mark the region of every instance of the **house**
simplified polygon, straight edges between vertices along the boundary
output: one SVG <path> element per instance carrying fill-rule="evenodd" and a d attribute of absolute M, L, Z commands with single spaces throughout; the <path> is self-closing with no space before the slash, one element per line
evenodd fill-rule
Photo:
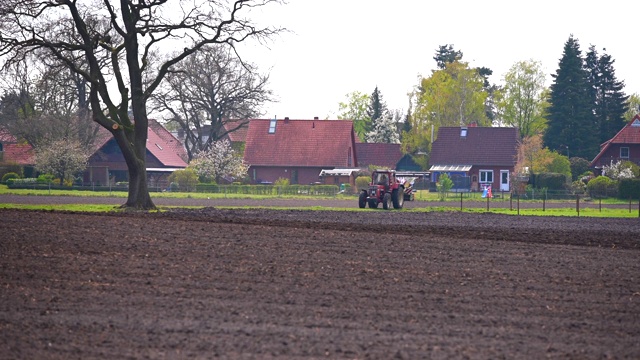
<path fill-rule="evenodd" d="M 403 158 L 403 155 L 400 148 L 400 144 L 382 143 L 356 143 L 356 152 L 358 156 L 358 166 L 362 169 L 367 169 L 370 165 L 388 169 L 396 169 L 399 161 Z"/>
<path fill-rule="evenodd" d="M 438 131 L 438 138 L 433 142 L 430 157 L 432 184 L 436 183 L 441 173 L 447 173 L 454 183 L 453 191 L 479 191 L 491 186 L 494 193 L 498 191 L 510 191 L 510 177 L 515 168 L 518 142 L 518 132 L 516 128 L 500 127 L 485 127 L 470 126 L 466 127 L 441 127 Z"/>
<path fill-rule="evenodd" d="M 622 160 L 630 161 L 640 166 L 640 114 L 638 114 L 612 138 L 604 143 L 600 147 L 600 151 L 590 164 L 592 168 L 601 171 L 604 165 L 608 166 Z"/>
<path fill-rule="evenodd" d="M 20 142 L 10 133 L 4 130 L 0 129 L 0 179 L 6 172 L 15 172 L 21 167 L 24 175 L 30 177 L 35 173 L 33 165 L 35 164 L 34 152 L 32 146 L 24 141 Z"/>
<path fill-rule="evenodd" d="M 296 120 L 285 117 L 284 119 L 252 119 L 247 130 L 244 154 L 244 160 L 249 166 L 249 177 L 253 183 L 272 183 L 281 178 L 289 179 L 291 184 L 305 184 L 318 183 L 320 171 L 339 168 L 348 169 L 358 167 L 355 146 L 355 135 L 352 122 L 348 120 Z"/>
<path fill-rule="evenodd" d="M 168 177 L 173 171 L 187 168 L 187 158 L 186 151 L 181 143 L 157 121 L 150 119 L 148 131 L 146 164 L 149 186 L 164 188 L 168 186 Z M 94 150 L 89 158 L 87 168 L 83 174 L 83 185 L 112 186 L 119 182 L 128 182 L 128 169 L 120 149 L 112 135 L 109 131 L 100 127 L 94 146 Z"/>

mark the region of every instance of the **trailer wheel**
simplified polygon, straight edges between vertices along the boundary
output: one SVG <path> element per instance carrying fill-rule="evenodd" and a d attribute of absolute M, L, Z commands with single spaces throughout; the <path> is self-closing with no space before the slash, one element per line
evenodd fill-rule
<path fill-rule="evenodd" d="M 365 208 L 367 203 L 367 193 L 364 191 L 362 191 L 359 196 L 359 203 L 358 201 L 359 208 Z"/>
<path fill-rule="evenodd" d="M 386 210 L 390 209 L 392 205 L 391 194 L 389 193 L 385 193 L 383 197 L 383 209 Z"/>
<path fill-rule="evenodd" d="M 404 193 L 403 188 L 399 188 L 392 191 L 392 200 L 394 209 L 401 209 L 403 208 L 404 198 Z"/>

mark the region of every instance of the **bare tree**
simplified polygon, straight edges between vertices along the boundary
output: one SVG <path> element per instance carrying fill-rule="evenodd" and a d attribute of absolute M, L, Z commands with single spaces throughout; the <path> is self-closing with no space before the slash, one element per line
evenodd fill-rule
<path fill-rule="evenodd" d="M 178 65 L 171 68 L 163 83 L 153 97 L 153 102 L 158 110 L 168 114 L 167 121 L 176 123 L 185 133 L 185 146 L 190 160 L 194 159 L 197 154 L 209 149 L 214 142 L 248 124 L 249 119 L 261 116 L 259 109 L 265 102 L 272 101 L 272 92 L 267 88 L 268 76 L 258 74 L 255 65 L 242 61 L 230 48 L 219 45 L 209 45 L 202 48 L 200 52 L 191 55 Z"/>
<path fill-rule="evenodd" d="M 38 50 L 45 50 L 87 81 L 93 120 L 111 132 L 123 154 L 129 173 L 129 189 L 127 201 L 122 207 L 141 209 L 155 209 L 148 190 L 146 168 L 146 146 L 148 131 L 147 101 L 171 68 L 207 44 L 225 44 L 231 47 L 248 39 L 265 40 L 282 30 L 268 27 L 259 27 L 244 16 L 253 8 L 280 2 L 279 0 L 237 0 L 233 1 L 199 0 L 182 1 L 160 0 L 113 0 L 91 1 L 63 0 L 4 0 L 0 5 L 0 55 L 6 56 L 8 63 L 22 62 L 25 54 Z M 161 46 L 184 47 L 182 51 L 153 68 L 149 60 L 150 55 L 159 50 Z M 78 59 L 83 59 L 84 66 L 78 66 Z M 135 122 L 128 116 L 130 108 Z M 104 64 L 108 64 L 109 71 L 105 71 Z"/>
<path fill-rule="evenodd" d="M 84 148 L 91 148 L 96 137 L 99 126 L 90 119 L 86 82 L 60 62 L 42 57 L 31 56 L 8 68 L 4 69 L 2 86 L 5 91 L 0 103 L 0 123 L 14 135 L 25 140 L 35 147 L 61 139 L 79 141 Z"/>

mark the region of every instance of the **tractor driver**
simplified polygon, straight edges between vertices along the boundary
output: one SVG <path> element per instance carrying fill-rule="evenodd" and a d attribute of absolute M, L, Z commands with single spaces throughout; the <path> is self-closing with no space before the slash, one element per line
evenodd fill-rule
<path fill-rule="evenodd" d="M 378 184 L 381 185 L 388 185 L 388 182 L 387 175 L 383 173 L 378 175 Z"/>

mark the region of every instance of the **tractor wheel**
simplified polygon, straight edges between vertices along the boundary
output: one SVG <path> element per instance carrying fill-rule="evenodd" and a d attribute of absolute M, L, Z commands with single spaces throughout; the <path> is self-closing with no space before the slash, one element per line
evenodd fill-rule
<path fill-rule="evenodd" d="M 392 205 L 391 194 L 389 193 L 385 193 L 383 197 L 383 209 L 386 210 L 390 209 Z"/>
<path fill-rule="evenodd" d="M 377 208 L 378 206 L 378 201 L 375 199 L 369 199 L 368 202 L 369 208 Z"/>
<path fill-rule="evenodd" d="M 364 191 L 362 191 L 359 196 L 359 203 L 358 201 L 359 208 L 365 208 L 367 203 L 367 193 Z"/>
<path fill-rule="evenodd" d="M 394 209 L 401 209 L 403 208 L 404 198 L 404 193 L 403 188 L 400 187 L 400 188 L 393 190 L 392 194 L 392 198 L 393 204 Z"/>

